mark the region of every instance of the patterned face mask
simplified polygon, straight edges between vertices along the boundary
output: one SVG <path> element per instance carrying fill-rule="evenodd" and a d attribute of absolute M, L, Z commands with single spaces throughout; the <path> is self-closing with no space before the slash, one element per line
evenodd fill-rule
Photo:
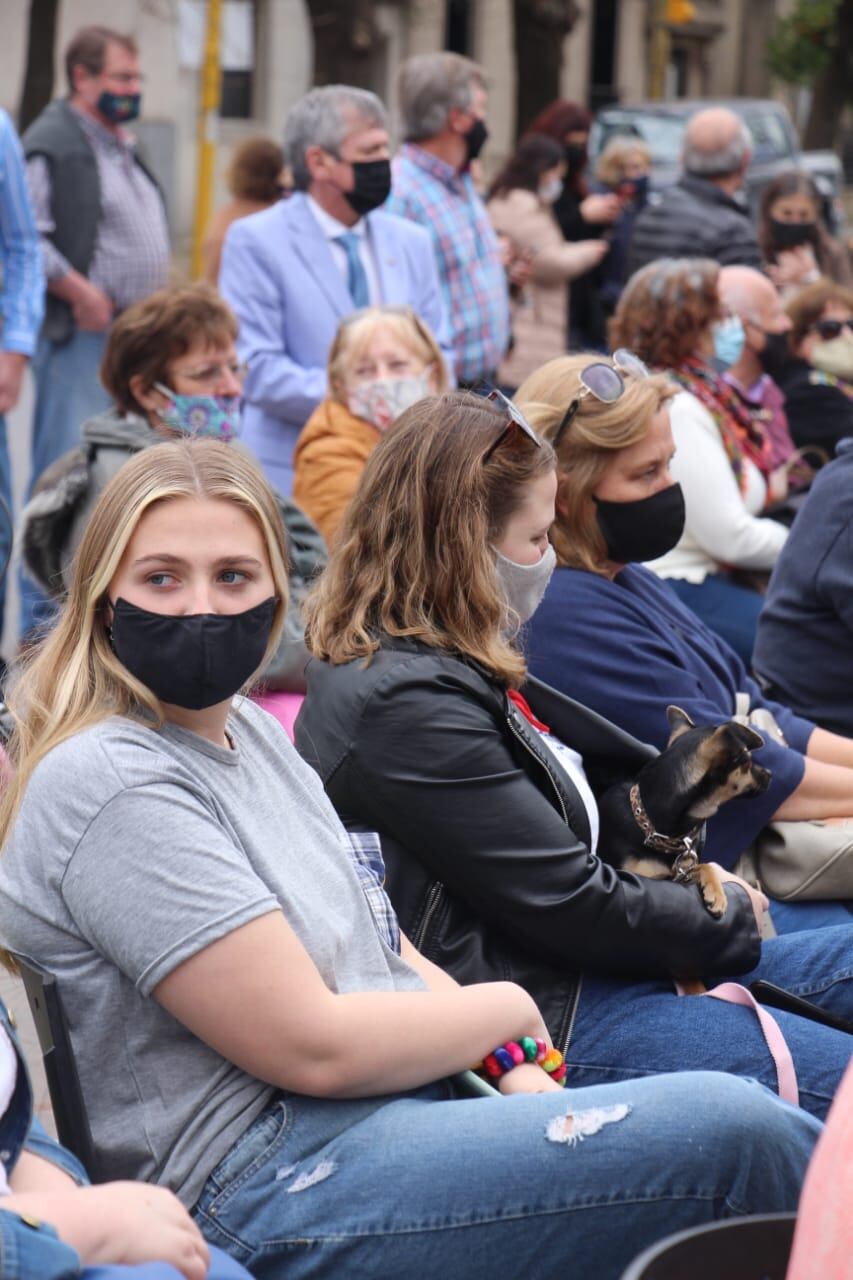
<path fill-rule="evenodd" d="M 385 378 L 363 383 L 348 394 L 348 406 L 352 414 L 370 422 L 382 432 L 386 431 L 403 411 L 430 394 L 430 367 L 420 374 L 397 378 Z"/>
<path fill-rule="evenodd" d="M 158 415 L 164 424 L 183 435 L 192 436 L 206 436 L 228 442 L 241 435 L 241 426 L 242 396 L 187 395 L 175 393 L 160 383 L 154 383 L 155 389 L 170 399 L 169 407 L 158 411 Z"/>

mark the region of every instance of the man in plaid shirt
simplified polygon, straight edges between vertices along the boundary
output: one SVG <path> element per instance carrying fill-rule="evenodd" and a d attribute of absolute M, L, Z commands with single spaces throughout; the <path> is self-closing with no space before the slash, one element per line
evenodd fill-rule
<path fill-rule="evenodd" d="M 451 52 L 410 57 L 402 66 L 398 85 L 405 142 L 395 163 L 393 189 L 385 210 L 424 225 L 432 235 L 451 332 L 455 374 L 461 386 L 494 380 L 495 372 L 508 347 L 510 328 L 508 289 L 498 243 L 486 210 L 469 173 L 470 161 L 477 157 L 487 137 L 485 118 L 487 95 L 483 70 L 474 62 Z"/>

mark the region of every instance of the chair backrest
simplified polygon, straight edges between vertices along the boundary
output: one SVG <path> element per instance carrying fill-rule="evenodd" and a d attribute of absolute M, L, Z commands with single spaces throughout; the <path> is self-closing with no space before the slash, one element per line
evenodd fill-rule
<path fill-rule="evenodd" d="M 665 1238 L 640 1254 L 623 1274 L 620 1280 L 683 1280 L 688 1276 L 693 1280 L 785 1280 L 796 1218 L 794 1213 L 751 1216 L 728 1220 L 683 1231 Z"/>
<path fill-rule="evenodd" d="M 80 1160 L 93 1182 L 101 1181 L 98 1161 L 87 1116 L 68 1029 L 56 981 L 49 973 L 16 956 L 16 961 L 26 992 L 39 1042 L 59 1140 Z"/>

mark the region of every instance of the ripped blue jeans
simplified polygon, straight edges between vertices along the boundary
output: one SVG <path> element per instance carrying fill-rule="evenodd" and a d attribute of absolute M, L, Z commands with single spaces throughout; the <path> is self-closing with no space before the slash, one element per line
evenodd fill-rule
<path fill-rule="evenodd" d="M 257 1280 L 303 1280 L 307 1277 L 368 1276 L 375 1280 L 431 1274 L 469 1279 L 557 1274 L 615 1280 L 638 1251 L 672 1231 L 730 1216 L 795 1209 L 807 1162 L 822 1125 L 803 1111 L 786 1106 L 756 1082 L 699 1071 L 538 1095 L 461 1099 L 447 1081 L 396 1098 L 341 1101 L 281 1095 L 253 1123 L 209 1177 L 193 1213 L 206 1238 L 243 1263 Z"/>

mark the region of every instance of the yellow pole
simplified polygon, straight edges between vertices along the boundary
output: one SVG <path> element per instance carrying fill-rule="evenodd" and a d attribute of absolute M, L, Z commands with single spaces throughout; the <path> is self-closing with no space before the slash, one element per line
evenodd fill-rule
<path fill-rule="evenodd" d="M 652 23 L 650 39 L 650 55 L 648 97 L 653 100 L 661 100 L 665 98 L 667 68 L 669 61 L 671 45 L 671 36 L 666 24 L 668 13 L 667 0 L 652 0 Z"/>
<path fill-rule="evenodd" d="M 201 72 L 199 105 L 197 181 L 192 250 L 192 274 L 195 279 L 202 274 L 202 240 L 211 215 L 220 100 L 220 42 L 221 0 L 206 0 L 206 29 L 204 55 Z"/>

